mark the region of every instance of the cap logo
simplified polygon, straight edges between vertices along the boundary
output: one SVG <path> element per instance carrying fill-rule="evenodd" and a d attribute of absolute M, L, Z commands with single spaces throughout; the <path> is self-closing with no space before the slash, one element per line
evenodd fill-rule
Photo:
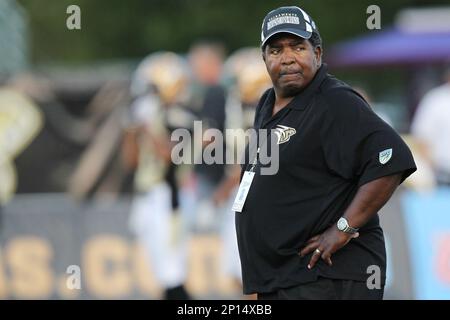
<path fill-rule="evenodd" d="M 281 7 L 271 11 L 265 16 L 261 30 L 261 42 L 263 46 L 267 40 L 274 35 L 280 33 L 290 33 L 306 39 L 310 38 L 315 30 L 317 30 L 314 22 L 308 14 L 300 8 L 295 6 L 288 6 L 286 7 Z"/>
<path fill-rule="evenodd" d="M 295 14 L 289 13 L 285 13 L 283 14 L 277 15 L 273 17 L 271 17 L 267 23 L 267 30 L 269 30 L 281 24 L 300 24 L 300 22 L 299 17 Z"/>

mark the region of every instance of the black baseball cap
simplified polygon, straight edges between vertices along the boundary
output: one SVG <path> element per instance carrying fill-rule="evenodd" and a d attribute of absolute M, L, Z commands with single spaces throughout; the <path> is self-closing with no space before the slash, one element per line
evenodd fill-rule
<path fill-rule="evenodd" d="M 309 39 L 314 31 L 316 31 L 316 27 L 314 22 L 310 16 L 302 9 L 296 6 L 283 6 L 285 7 L 280 7 L 269 12 L 263 20 L 261 36 L 261 46 L 263 47 L 269 38 L 278 33 L 288 33 L 296 35 L 305 39 Z"/>

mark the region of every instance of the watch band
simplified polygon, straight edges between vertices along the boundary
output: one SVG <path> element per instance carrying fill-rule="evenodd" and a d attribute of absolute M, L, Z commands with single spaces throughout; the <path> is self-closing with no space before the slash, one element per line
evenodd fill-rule
<path fill-rule="evenodd" d="M 348 226 L 346 226 L 346 228 L 342 231 L 348 233 L 353 233 L 351 234 L 358 232 L 359 229 Z"/>
<path fill-rule="evenodd" d="M 353 234 L 357 232 L 358 232 L 359 229 L 357 228 L 350 227 L 346 218 L 342 217 L 338 220 L 337 224 L 338 230 L 342 231 L 341 232 Z"/>

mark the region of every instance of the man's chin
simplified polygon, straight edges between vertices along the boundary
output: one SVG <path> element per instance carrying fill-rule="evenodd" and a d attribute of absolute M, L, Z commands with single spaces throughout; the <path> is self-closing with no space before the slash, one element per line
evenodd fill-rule
<path fill-rule="evenodd" d="M 298 94 L 302 91 L 303 87 L 299 85 L 293 84 L 291 85 L 286 85 L 282 88 L 282 92 L 284 97 L 289 97 L 294 96 Z"/>

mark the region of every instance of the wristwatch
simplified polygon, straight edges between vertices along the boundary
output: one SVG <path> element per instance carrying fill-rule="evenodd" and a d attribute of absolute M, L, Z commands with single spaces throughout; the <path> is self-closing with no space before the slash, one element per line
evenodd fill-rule
<path fill-rule="evenodd" d="M 338 220 L 337 225 L 338 230 L 339 230 L 346 233 L 353 234 L 355 233 L 360 229 L 356 228 L 350 227 L 346 218 L 342 217 Z"/>

